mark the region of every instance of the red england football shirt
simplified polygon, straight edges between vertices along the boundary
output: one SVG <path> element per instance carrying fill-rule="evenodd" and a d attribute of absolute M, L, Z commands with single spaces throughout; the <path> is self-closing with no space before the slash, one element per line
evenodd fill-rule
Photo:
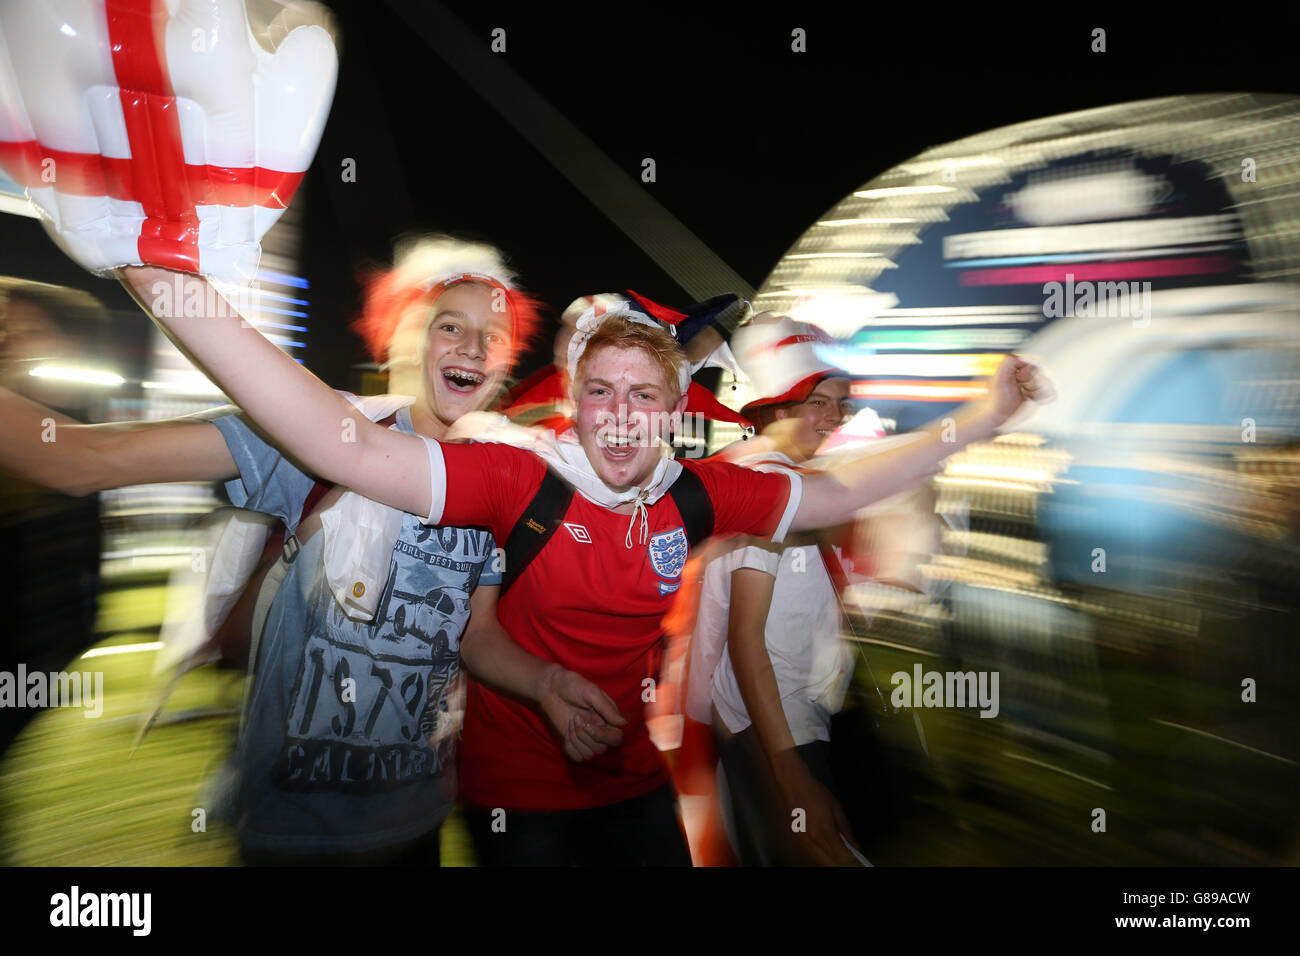
<path fill-rule="evenodd" d="M 501 599 L 497 615 L 507 631 L 524 650 L 583 675 L 610 695 L 627 721 L 622 745 L 581 764 L 565 758 L 561 743 L 536 711 L 470 680 L 460 756 L 460 791 L 469 806 L 521 810 L 563 810 L 603 806 L 645 794 L 668 781 L 666 769 L 646 730 L 644 708 L 659 673 L 662 638 L 661 620 L 671 605 L 687 556 L 683 519 L 667 493 L 648 509 L 647 541 L 641 543 L 639 519 L 632 531 L 632 547 L 625 546 L 631 515 L 614 513 L 575 492 L 562 524 Z M 541 484 L 547 466 L 534 454 L 502 443 L 440 444 L 445 471 L 445 503 L 437 522 L 455 526 L 488 526 L 501 547 Z M 714 507 L 714 535 L 752 534 L 781 539 L 798 505 L 797 477 L 760 473 L 723 462 L 683 461 L 700 479 Z"/>

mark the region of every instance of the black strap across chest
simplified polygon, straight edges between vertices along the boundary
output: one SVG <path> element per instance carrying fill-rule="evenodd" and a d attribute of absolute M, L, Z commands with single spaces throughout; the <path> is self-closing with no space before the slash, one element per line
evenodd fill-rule
<path fill-rule="evenodd" d="M 558 528 L 575 492 L 573 487 L 548 468 L 538 490 L 515 524 L 505 544 L 505 559 L 501 589 L 502 595 L 508 590 L 526 567 L 538 554 Z"/>
<path fill-rule="evenodd" d="M 502 595 L 509 589 L 528 565 L 541 551 L 560 525 L 575 493 L 574 488 L 548 468 L 538 490 L 515 524 L 505 544 L 505 559 L 501 591 Z M 711 501 L 699 477 L 690 469 L 683 466 L 680 474 L 668 491 L 682 518 L 689 545 L 693 547 L 713 534 L 714 513 Z"/>

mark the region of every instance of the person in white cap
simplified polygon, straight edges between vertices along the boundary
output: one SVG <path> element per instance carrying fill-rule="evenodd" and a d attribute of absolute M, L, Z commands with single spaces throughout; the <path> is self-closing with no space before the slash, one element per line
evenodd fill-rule
<path fill-rule="evenodd" d="M 242 628 L 244 644 L 256 640 L 256 670 L 234 763 L 230 798 L 244 860 L 256 864 L 437 864 L 439 829 L 455 798 L 455 741 L 463 705 L 460 666 L 539 708 L 567 759 L 584 760 L 620 742 L 619 715 L 603 692 L 582 677 L 521 651 L 501 629 L 494 610 L 501 571 L 492 534 L 479 529 L 427 526 L 417 517 L 368 501 L 345 487 L 320 483 L 252 429 L 236 408 L 218 409 L 212 422 L 187 420 L 89 428 L 58 415 L 57 442 L 41 442 L 41 421 L 53 413 L 11 395 L 0 395 L 0 467 L 75 495 L 139 482 L 224 480 L 233 504 L 280 518 L 289 536 L 267 578 L 282 577 L 278 590 L 256 578 L 247 586 L 249 547 L 233 556 L 234 570 L 214 560 L 208 582 L 228 580 L 210 620 L 221 639 Z M 378 360 L 391 362 L 397 383 L 415 396 L 337 397 L 350 408 L 339 428 L 374 418 L 397 434 L 441 437 L 464 413 L 489 406 L 537 321 L 535 303 L 515 287 L 516 280 L 496 249 L 442 237 L 419 237 L 398 248 L 396 267 L 372 274 L 358 330 Z M 250 549 L 253 564 L 265 539 L 257 537 Z"/>
<path fill-rule="evenodd" d="M 854 862 L 846 843 L 854 839 L 832 781 L 829 757 L 830 717 L 840 706 L 851 672 L 852 656 L 839 635 L 839 603 L 824 558 L 830 548 L 808 532 L 791 535 L 782 545 L 739 537 L 705 568 L 692 644 L 687 713 L 692 719 L 712 725 L 725 774 L 730 830 L 741 865 L 835 865 Z M 733 350 L 757 397 L 741 409 L 760 431 L 762 451 L 736 459 L 738 464 L 768 472 L 803 471 L 801 467 L 852 413 L 847 375 L 817 358 L 815 344 L 828 338 L 818 329 L 783 316 L 762 313 L 732 339 Z"/>

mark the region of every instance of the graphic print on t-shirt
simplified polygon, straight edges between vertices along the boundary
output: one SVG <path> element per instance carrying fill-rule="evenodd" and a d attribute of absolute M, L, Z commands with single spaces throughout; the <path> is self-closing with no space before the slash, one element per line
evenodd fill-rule
<path fill-rule="evenodd" d="M 385 792 L 417 778 L 435 775 L 454 757 L 455 717 L 448 703 L 459 678 L 459 638 L 469 618 L 469 597 L 493 548 L 490 533 L 475 529 L 427 527 L 407 514 L 374 622 L 349 620 L 320 575 L 311 594 L 308 638 L 288 707 L 283 749 L 274 774 L 275 785 L 286 790 L 331 789 L 357 793 Z"/>

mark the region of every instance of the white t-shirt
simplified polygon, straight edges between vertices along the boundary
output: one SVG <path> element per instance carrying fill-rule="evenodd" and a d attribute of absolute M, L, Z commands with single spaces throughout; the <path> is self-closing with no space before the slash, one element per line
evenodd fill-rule
<path fill-rule="evenodd" d="M 739 568 L 752 568 L 773 575 L 776 579 L 765 629 L 765 640 L 789 728 L 797 745 L 829 739 L 830 716 L 841 707 L 853 665 L 852 648 L 840 637 L 840 609 L 835 591 L 817 546 L 786 547 L 780 554 L 754 546 L 733 549 L 710 563 L 704 572 L 697 621 L 692 643 L 690 674 L 703 676 L 712 672 L 712 681 L 691 680 L 685 710 L 693 720 L 711 723 L 710 704 L 716 707 L 728 730 L 736 734 L 751 724 L 727 650 L 728 625 L 732 573 Z M 763 465 L 758 470 L 782 471 L 780 467 Z"/>

